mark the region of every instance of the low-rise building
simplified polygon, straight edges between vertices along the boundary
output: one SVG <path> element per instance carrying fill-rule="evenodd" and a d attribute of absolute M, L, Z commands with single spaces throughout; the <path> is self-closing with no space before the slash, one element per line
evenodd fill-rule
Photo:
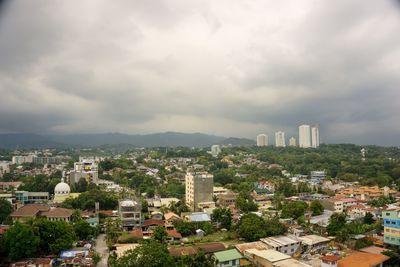
<path fill-rule="evenodd" d="M 301 245 L 302 241 L 296 237 L 291 235 L 287 235 L 289 236 L 282 236 L 270 237 L 261 239 L 261 241 L 265 243 L 270 249 L 275 249 L 273 250 L 279 251 L 288 255 L 292 255 L 297 251 L 299 250 Z"/>
<path fill-rule="evenodd" d="M 219 194 L 218 200 L 217 202 L 219 206 L 224 207 L 235 206 L 236 202 L 236 200 L 239 194 L 237 193 L 231 192 L 226 194 L 220 195 Z"/>
<path fill-rule="evenodd" d="M 213 256 L 217 261 L 217 262 L 216 266 L 221 267 L 235 267 L 240 266 L 240 260 L 242 257 L 242 255 L 235 249 L 229 249 L 231 250 L 227 250 L 219 252 L 215 252 L 213 255 Z"/>
<path fill-rule="evenodd" d="M 338 267 L 355 267 L 353 266 L 361 267 L 382 267 L 384 262 L 388 260 L 389 258 L 388 256 L 381 254 L 374 254 L 362 252 L 356 252 L 338 261 Z"/>
<path fill-rule="evenodd" d="M 255 266 L 270 267 L 274 267 L 277 262 L 289 259 L 292 258 L 288 255 L 280 252 L 273 249 L 263 250 L 253 249 L 249 249 L 244 252 L 244 256 L 250 260 Z"/>
<path fill-rule="evenodd" d="M 322 253 L 326 251 L 327 246 L 330 241 L 330 239 L 321 236 L 315 235 L 308 235 L 299 237 L 297 238 L 302 241 L 303 251 L 307 253 Z"/>
<path fill-rule="evenodd" d="M 324 209 L 338 213 L 342 213 L 344 210 L 343 202 L 340 200 L 333 198 L 328 199 L 320 200 L 321 203 L 324 207 Z"/>

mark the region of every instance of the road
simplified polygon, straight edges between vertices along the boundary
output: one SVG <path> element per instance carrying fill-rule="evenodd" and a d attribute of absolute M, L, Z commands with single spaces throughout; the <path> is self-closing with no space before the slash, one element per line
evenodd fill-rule
<path fill-rule="evenodd" d="M 95 250 L 101 255 L 101 260 L 98 264 L 97 267 L 105 267 L 109 266 L 107 265 L 109 254 L 105 239 L 105 234 L 99 234 L 96 240 Z"/>

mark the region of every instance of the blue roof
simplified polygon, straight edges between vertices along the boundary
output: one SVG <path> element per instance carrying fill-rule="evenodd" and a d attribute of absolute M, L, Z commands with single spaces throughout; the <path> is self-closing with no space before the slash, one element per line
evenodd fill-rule
<path fill-rule="evenodd" d="M 189 215 L 190 220 L 193 221 L 199 222 L 206 221 L 211 221 L 211 219 L 209 215 L 210 214 L 204 213 L 200 213 L 196 214 L 193 214 Z"/>

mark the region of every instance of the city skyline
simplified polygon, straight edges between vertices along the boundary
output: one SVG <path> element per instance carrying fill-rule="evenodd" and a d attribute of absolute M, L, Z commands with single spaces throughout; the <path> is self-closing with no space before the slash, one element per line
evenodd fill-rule
<path fill-rule="evenodd" d="M 320 121 L 324 143 L 347 143 L 379 145 L 400 145 L 400 125 L 397 117 L 400 112 L 399 70 L 400 8 L 398 1 L 332 1 L 328 3 L 316 3 L 312 1 L 241 1 L 167 2 L 125 1 L 119 2 L 87 0 L 83 3 L 72 1 L 2 1 L 0 12 L 0 97 L 0 133 L 74 134 L 119 132 L 129 134 L 143 134 L 169 131 L 191 133 L 198 132 L 220 136 L 252 138 L 267 129 L 271 134 L 281 129 L 289 136 L 296 136 L 297 131 L 291 125 L 300 125 L 305 121 Z"/>

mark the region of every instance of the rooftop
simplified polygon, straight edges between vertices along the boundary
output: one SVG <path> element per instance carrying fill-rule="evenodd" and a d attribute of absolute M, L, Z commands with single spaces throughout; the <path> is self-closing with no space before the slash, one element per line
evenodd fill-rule
<path fill-rule="evenodd" d="M 362 252 L 356 252 L 338 261 L 338 267 L 355 267 L 353 266 L 361 267 L 368 267 L 375 266 L 384 262 L 389 259 L 389 257 L 381 254 L 374 254 Z"/>
<path fill-rule="evenodd" d="M 265 243 L 270 246 L 274 247 L 278 247 L 292 244 L 300 242 L 296 237 L 292 236 L 278 236 L 274 237 L 270 237 L 261 239 L 261 241 Z"/>
<path fill-rule="evenodd" d="M 227 250 L 214 253 L 215 258 L 217 259 L 219 263 L 233 260 L 242 258 L 242 255 L 235 249 L 229 249 L 231 250 Z"/>
<path fill-rule="evenodd" d="M 246 250 L 250 249 L 254 249 L 263 250 L 268 249 L 268 246 L 264 243 L 260 241 L 255 241 L 257 242 L 253 242 L 247 243 L 237 244 L 235 247 L 238 251 L 242 253 Z"/>
<path fill-rule="evenodd" d="M 299 237 L 300 241 L 301 239 L 303 243 L 307 245 L 312 245 L 324 242 L 328 242 L 331 240 L 329 239 L 321 236 L 315 235 L 306 235 L 308 236 L 303 236 Z"/>
<path fill-rule="evenodd" d="M 293 258 L 291 258 L 289 259 L 284 260 L 274 263 L 274 267 L 310 267 L 312 266 L 305 263 L 299 261 Z"/>
<path fill-rule="evenodd" d="M 267 260 L 273 263 L 279 261 L 291 258 L 291 257 L 283 253 L 277 251 L 273 249 L 264 250 L 250 249 L 245 251 L 246 254 L 256 255 L 257 256 Z"/>

